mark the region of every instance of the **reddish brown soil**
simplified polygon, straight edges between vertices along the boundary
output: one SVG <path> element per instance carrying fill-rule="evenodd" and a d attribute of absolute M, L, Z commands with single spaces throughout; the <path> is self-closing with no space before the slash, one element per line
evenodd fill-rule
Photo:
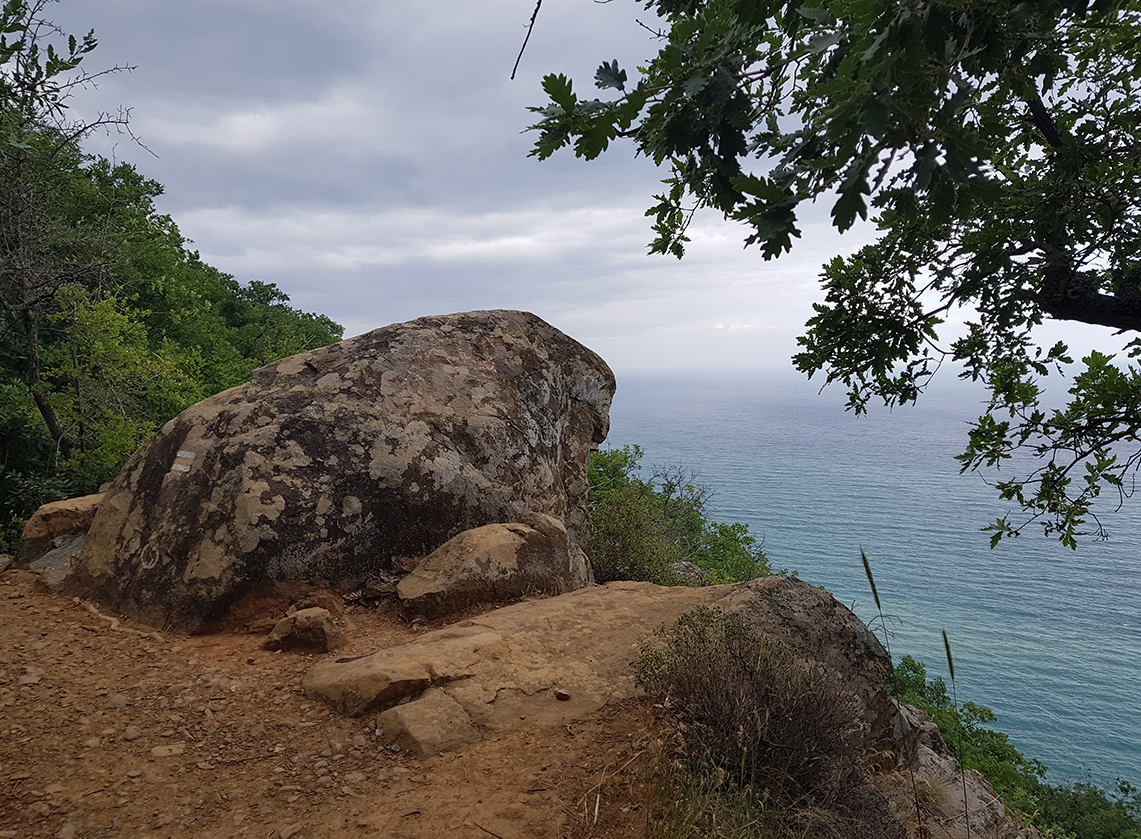
<path fill-rule="evenodd" d="M 537 727 L 493 735 L 462 751 L 423 760 L 392 751 L 367 720 L 344 718 L 302 695 L 298 684 L 316 657 L 264 651 L 256 635 L 155 636 L 152 629 L 125 621 L 118 625 L 73 599 L 46 592 L 29 572 L 9 571 L 0 578 L 0 839 L 115 837 L 256 837 L 260 839 L 339 839 L 343 837 L 515 839 L 526 837 L 637 837 L 645 834 L 649 794 L 636 778 L 644 742 L 654 736 L 650 711 L 637 701 L 607 708 L 590 718 L 562 727 Z M 403 641 L 433 626 L 408 627 L 392 610 L 357 605 L 348 611 L 350 643 L 337 656 L 362 655 Z"/>

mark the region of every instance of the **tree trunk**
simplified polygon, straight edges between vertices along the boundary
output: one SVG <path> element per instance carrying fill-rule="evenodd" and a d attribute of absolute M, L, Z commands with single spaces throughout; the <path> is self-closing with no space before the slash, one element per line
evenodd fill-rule
<path fill-rule="evenodd" d="M 41 380 L 41 368 L 39 356 L 39 342 L 38 323 L 34 312 L 26 308 L 22 313 L 26 335 L 26 364 L 28 384 L 34 401 L 53 439 L 66 457 L 75 444 L 64 432 L 50 402 L 37 386 Z"/>

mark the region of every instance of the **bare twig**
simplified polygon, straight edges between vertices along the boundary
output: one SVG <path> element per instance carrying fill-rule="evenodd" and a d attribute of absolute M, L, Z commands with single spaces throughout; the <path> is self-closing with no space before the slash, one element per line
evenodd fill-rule
<path fill-rule="evenodd" d="M 534 10 L 527 28 L 527 33 L 518 55 L 511 74 L 510 79 L 514 80 L 518 67 L 528 42 L 543 0 L 537 0 Z"/>
<path fill-rule="evenodd" d="M 492 831 L 473 821 L 471 823 L 476 827 L 488 834 L 499 839 L 505 839 L 501 835 Z"/>

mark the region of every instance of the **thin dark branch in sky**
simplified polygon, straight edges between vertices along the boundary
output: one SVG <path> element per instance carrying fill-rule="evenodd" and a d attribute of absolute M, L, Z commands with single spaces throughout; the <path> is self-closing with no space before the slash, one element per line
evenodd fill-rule
<path fill-rule="evenodd" d="M 514 80 L 518 67 L 528 42 L 543 0 L 537 0 L 535 8 L 527 28 L 527 33 L 512 71 L 510 78 Z"/>

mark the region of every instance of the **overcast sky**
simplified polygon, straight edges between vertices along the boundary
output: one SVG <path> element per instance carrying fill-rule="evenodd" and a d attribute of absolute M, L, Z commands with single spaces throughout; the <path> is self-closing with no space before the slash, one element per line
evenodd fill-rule
<path fill-rule="evenodd" d="M 527 155 L 533 141 L 526 106 L 545 104 L 539 81 L 545 72 L 566 72 L 590 95 L 595 66 L 614 57 L 629 69 L 656 53 L 655 42 L 637 20 L 650 21 L 639 3 L 546 0 L 515 80 L 508 79 L 534 6 L 532 0 L 406 2 L 285 0 L 63 0 L 47 12 L 70 33 L 96 32 L 100 45 L 84 66 L 89 71 L 129 63 L 136 70 L 105 79 L 71 103 L 77 115 L 129 105 L 133 129 L 156 157 L 121 138 L 93 137 L 87 147 L 132 163 L 167 189 L 159 203 L 207 262 L 243 281 L 272 281 L 288 293 L 297 308 L 325 313 L 346 327 L 346 336 L 425 315 L 494 307 L 531 310 L 600 353 L 619 372 L 656 368 L 787 368 L 817 290 L 820 265 L 834 254 L 852 252 L 872 236 L 866 228 L 839 238 L 830 228 L 826 204 L 801 217 L 804 236 L 791 254 L 770 263 L 742 247 L 745 230 L 710 215 L 698 221 L 686 259 L 646 255 L 650 229 L 644 213 L 664 174 L 623 144 L 589 164 L 567 152 L 541 163 Z"/>

